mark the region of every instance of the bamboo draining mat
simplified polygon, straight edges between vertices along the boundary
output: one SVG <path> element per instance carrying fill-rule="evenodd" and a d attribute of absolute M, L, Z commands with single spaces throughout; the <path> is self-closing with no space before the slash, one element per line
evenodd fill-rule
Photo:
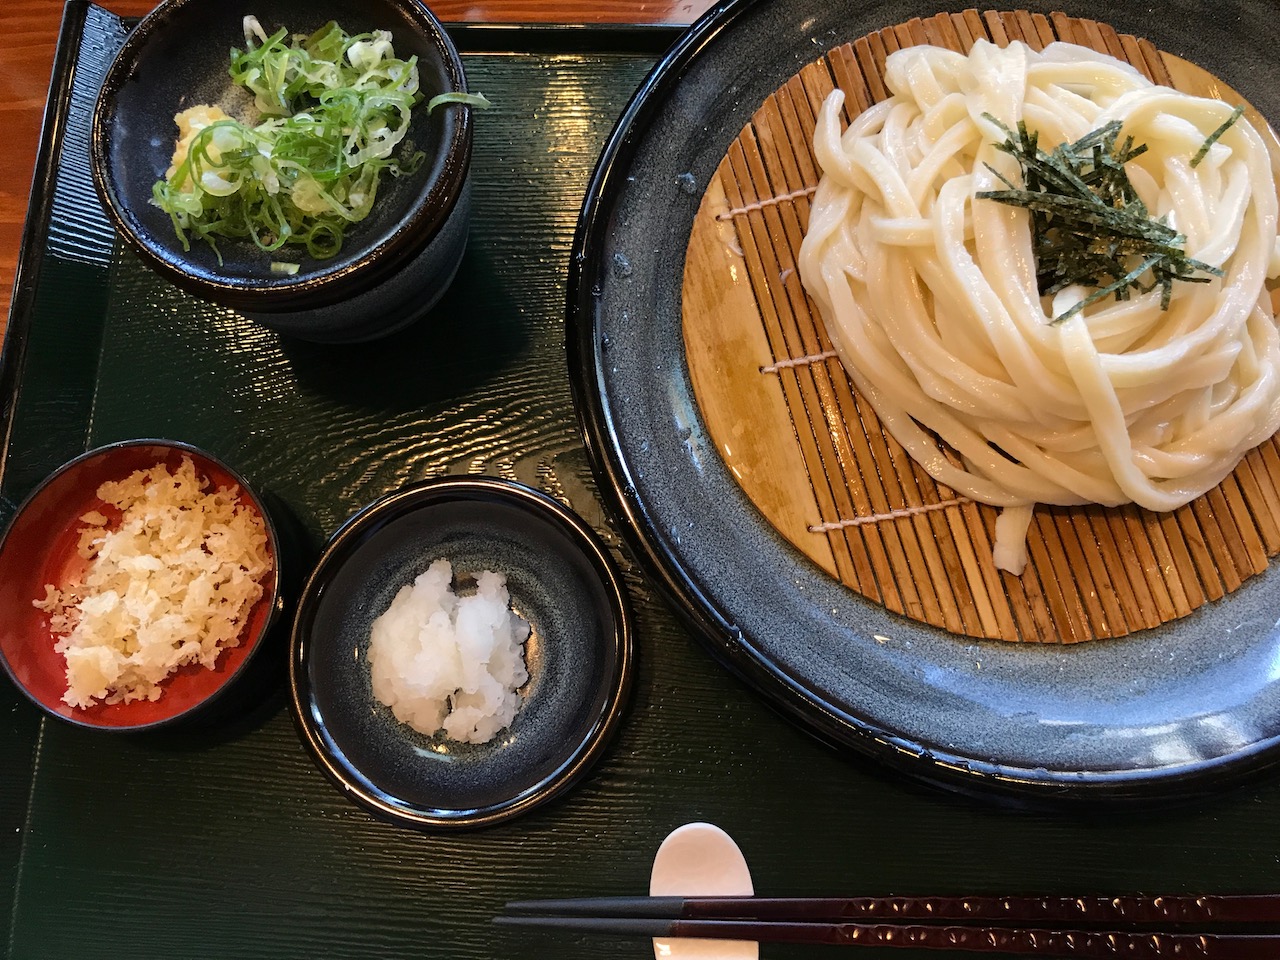
<path fill-rule="evenodd" d="M 703 197 L 688 246 L 683 289 L 684 340 L 694 389 L 714 443 L 750 499 L 790 542 L 845 585 L 895 612 L 958 634 L 1015 641 L 1072 642 L 1123 635 L 1182 617 L 1238 588 L 1280 550 L 1280 449 L 1275 438 L 1249 454 L 1221 486 L 1174 513 L 1158 514 L 1135 508 L 1037 508 L 1028 539 L 1030 562 L 1021 578 L 997 571 L 991 559 L 996 509 L 963 500 L 935 481 L 884 432 L 870 407 L 852 388 L 795 270 L 795 258 L 807 224 L 810 197 L 820 175 L 810 148 L 817 109 L 837 82 L 846 93 L 846 121 L 887 95 L 881 79 L 886 55 L 902 46 L 929 43 L 967 51 L 980 36 L 1001 44 L 1021 39 L 1036 50 L 1059 38 L 1128 60 L 1156 82 L 1229 100 L 1236 95 L 1208 73 L 1104 24 L 1060 15 L 969 11 L 902 23 L 831 51 L 805 68 L 767 99 L 729 149 Z M 847 520 L 905 511 L 874 523 L 847 525 Z M 1251 111 L 1254 124 L 1270 133 L 1264 121 Z"/>

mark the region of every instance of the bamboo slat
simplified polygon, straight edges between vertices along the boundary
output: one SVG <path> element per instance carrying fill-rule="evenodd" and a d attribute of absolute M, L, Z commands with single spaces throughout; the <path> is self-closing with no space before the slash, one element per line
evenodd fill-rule
<path fill-rule="evenodd" d="M 996 510 L 965 500 L 932 479 L 887 433 L 843 372 L 816 308 L 806 299 L 795 267 L 819 171 L 811 147 L 817 109 L 836 85 L 846 92 L 846 121 L 888 95 L 882 79 L 886 56 L 905 46 L 927 42 L 966 52 L 978 37 L 1002 44 L 1019 39 L 1038 49 L 1059 38 L 1130 61 L 1151 79 L 1198 94 L 1223 88 L 1214 77 L 1104 23 L 1059 15 L 970 10 L 900 23 L 830 51 L 800 71 L 764 102 L 727 153 L 703 199 L 688 245 L 683 301 L 686 352 L 694 388 L 712 437 L 752 501 L 786 538 L 848 587 L 900 614 L 958 634 L 1011 641 L 1070 642 L 1128 635 L 1189 614 L 1261 572 L 1280 549 L 1280 449 L 1275 438 L 1250 454 L 1221 486 L 1172 514 L 1156 515 L 1135 507 L 1038 508 L 1028 536 L 1029 564 L 1021 578 L 999 571 L 991 560 Z"/>

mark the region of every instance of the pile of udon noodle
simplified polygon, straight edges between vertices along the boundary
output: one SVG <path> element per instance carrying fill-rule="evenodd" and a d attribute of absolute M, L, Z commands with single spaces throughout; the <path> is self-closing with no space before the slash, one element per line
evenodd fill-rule
<path fill-rule="evenodd" d="M 1038 53 L 1017 42 L 1003 49 L 981 40 L 968 56 L 936 47 L 909 47 L 888 57 L 884 80 L 892 94 L 840 130 L 843 94 L 837 89 L 821 108 L 813 145 L 823 171 L 799 259 L 800 273 L 850 377 L 889 431 L 933 477 L 968 498 L 1003 508 L 996 526 L 996 566 L 1020 574 L 1026 561 L 1026 534 L 1034 504 L 1137 504 L 1155 511 L 1172 511 L 1220 483 L 1246 453 L 1280 428 L 1280 346 L 1266 282 L 1277 266 L 1277 200 L 1270 158 L 1260 133 L 1242 118 L 1227 128 L 1194 167 L 1193 157 L 1231 115 L 1234 106 L 1154 85 L 1127 64 L 1074 45 L 1055 43 Z M 1165 310 L 1159 290 L 1097 301 L 1062 322 L 1053 322 L 1092 291 L 1078 286 L 1041 298 L 1027 211 L 974 194 L 1022 183 L 1018 160 L 996 148 L 1022 120 L 1046 150 L 1078 139 L 1118 119 L 1124 136 L 1149 148 L 1125 167 L 1147 208 L 1186 237 L 1185 254 L 1224 271 L 1210 282 L 1175 282 Z"/>

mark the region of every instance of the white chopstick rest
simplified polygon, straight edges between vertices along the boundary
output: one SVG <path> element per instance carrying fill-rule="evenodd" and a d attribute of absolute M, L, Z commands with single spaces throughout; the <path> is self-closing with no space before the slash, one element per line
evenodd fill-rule
<path fill-rule="evenodd" d="M 695 822 L 679 827 L 667 836 L 656 853 L 651 873 L 649 896 L 752 896 L 754 889 L 746 860 L 735 841 L 722 829 L 710 823 Z M 653 943 L 656 960 L 759 960 L 759 945 L 754 941 L 711 940 L 686 938 L 654 938 Z"/>

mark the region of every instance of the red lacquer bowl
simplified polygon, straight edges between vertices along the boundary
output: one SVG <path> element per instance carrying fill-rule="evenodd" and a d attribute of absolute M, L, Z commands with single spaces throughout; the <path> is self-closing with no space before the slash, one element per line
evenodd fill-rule
<path fill-rule="evenodd" d="M 191 718 L 222 698 L 261 648 L 262 637 L 280 609 L 280 550 L 276 528 L 260 500 L 237 473 L 207 453 L 182 443 L 158 440 L 136 440 L 107 445 L 72 460 L 47 478 L 21 506 L 0 541 L 0 664 L 28 698 L 49 715 L 86 728 L 125 731 L 151 729 Z M 33 600 L 45 597 L 45 584 L 62 585 L 84 569 L 85 561 L 77 554 L 82 514 L 103 507 L 95 492 L 105 480 L 122 480 L 134 472 L 163 462 L 174 471 L 185 456 L 191 458 L 198 474 L 219 486 L 238 485 L 241 502 L 263 517 L 273 566 L 264 583 L 264 593 L 251 612 L 243 630 L 240 644 L 221 653 L 213 670 L 195 664 L 180 668 L 164 682 L 164 694 L 157 700 L 74 708 L 61 701 L 67 687 L 63 655 L 55 651 L 48 615 L 33 606 Z"/>

